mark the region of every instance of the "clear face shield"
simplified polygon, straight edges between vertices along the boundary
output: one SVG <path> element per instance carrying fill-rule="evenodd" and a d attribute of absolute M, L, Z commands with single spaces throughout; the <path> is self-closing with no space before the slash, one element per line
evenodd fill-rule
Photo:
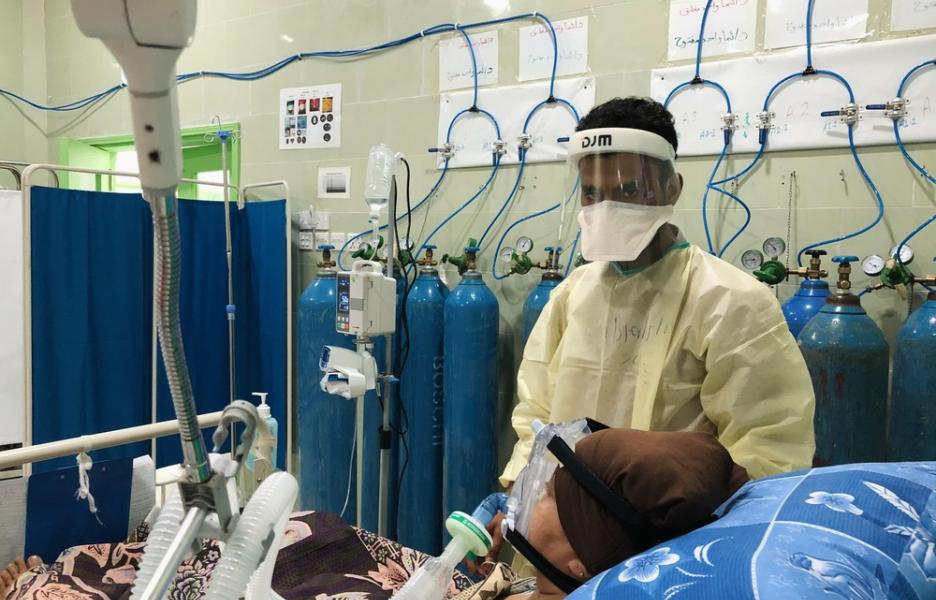
<path fill-rule="evenodd" d="M 646 248 L 659 228 L 672 218 L 673 207 L 681 191 L 681 184 L 675 168 L 675 150 L 664 138 L 646 131 L 621 128 L 606 128 L 578 132 L 570 140 L 568 163 L 570 182 L 575 178 L 579 180 L 580 224 L 582 231 L 583 256 L 590 261 L 633 261 Z"/>
<path fill-rule="evenodd" d="M 556 470 L 560 465 L 569 471 L 578 483 L 600 502 L 602 506 L 618 519 L 627 524 L 640 524 L 640 518 L 635 509 L 626 500 L 615 493 L 575 456 L 574 449 L 576 443 L 594 432 L 607 427 L 589 419 L 582 419 L 566 423 L 544 425 L 534 421 L 535 438 L 529 462 L 517 477 L 507 501 L 507 508 L 502 527 L 505 539 L 541 573 L 567 594 L 578 588 L 580 583 L 548 561 L 528 540 L 531 529 L 531 518 L 535 508 L 546 496 Z"/>

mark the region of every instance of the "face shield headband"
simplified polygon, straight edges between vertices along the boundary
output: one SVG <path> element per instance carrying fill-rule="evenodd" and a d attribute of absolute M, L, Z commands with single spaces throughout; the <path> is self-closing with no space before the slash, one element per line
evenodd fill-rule
<path fill-rule="evenodd" d="M 659 135 L 642 130 L 625 128 L 603 128 L 580 131 L 573 135 L 569 142 L 568 159 L 569 176 L 577 178 L 581 183 L 581 204 L 583 208 L 608 201 L 640 206 L 670 206 L 677 200 L 679 186 L 675 166 L 675 151 L 670 143 Z"/>
<path fill-rule="evenodd" d="M 505 539 L 541 573 L 566 594 L 570 594 L 582 584 L 555 566 L 528 542 L 530 509 L 542 498 L 541 492 L 552 478 L 556 464 L 550 469 L 541 467 L 543 461 L 548 459 L 543 451 L 537 455 L 538 446 L 544 447 L 595 500 L 616 519 L 627 526 L 640 529 L 642 525 L 641 515 L 627 500 L 616 493 L 579 459 L 566 439 L 571 438 L 572 443 L 591 433 L 608 428 L 604 424 L 589 419 L 568 424 L 541 426 L 534 442 L 534 450 L 530 462 L 518 478 L 514 489 L 520 488 L 517 494 L 512 493 L 508 501 L 508 513 L 502 524 Z M 539 481 L 528 481 L 532 474 Z M 582 432 L 582 424 L 588 429 Z M 523 499 L 522 495 L 533 495 Z M 576 428 L 580 433 L 576 436 Z"/>

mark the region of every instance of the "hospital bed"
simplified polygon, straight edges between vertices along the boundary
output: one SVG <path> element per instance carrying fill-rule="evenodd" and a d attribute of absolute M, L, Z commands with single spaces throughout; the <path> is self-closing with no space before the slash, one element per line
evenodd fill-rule
<path fill-rule="evenodd" d="M 35 445 L 33 437 L 35 412 L 33 389 L 32 314 L 30 298 L 32 290 L 30 243 L 33 224 L 30 218 L 30 206 L 39 174 L 51 174 L 53 182 L 57 181 L 57 173 L 63 172 L 87 174 L 97 179 L 117 176 L 134 177 L 133 173 L 78 168 L 45 164 L 27 166 L 22 172 L 17 164 L 6 168 L 24 188 L 22 199 L 16 198 L 12 204 L 21 203 L 18 207 L 20 231 L 15 237 L 22 250 L 18 267 L 23 273 L 6 274 L 15 282 L 22 281 L 22 303 L 19 309 L 19 318 L 10 320 L 23 322 L 19 365 L 18 372 L 3 378 L 10 379 L 7 396 L 0 398 L 0 409 L 9 417 L 7 423 L 21 424 L 11 447 L 23 443 L 23 447 L 0 453 L 0 478 L 15 478 L 19 473 L 15 469 L 23 465 L 21 472 L 29 476 L 33 462 L 42 461 L 150 440 L 151 455 L 156 456 L 156 439 L 178 433 L 178 425 L 175 421 L 156 423 Z M 281 345 L 285 358 L 282 376 L 283 389 L 278 393 L 284 406 L 285 436 L 285 466 L 292 469 L 291 382 L 291 328 L 284 328 L 285 343 Z M 247 206 L 247 199 L 256 200 L 266 190 L 284 191 L 287 201 L 280 200 L 283 222 L 288 223 L 288 184 L 282 180 L 248 185 L 239 190 L 232 186 L 226 186 L 241 206 Z M 281 238 L 285 265 L 283 281 L 283 322 L 288 323 L 291 312 L 289 230 L 287 225 Z M 159 492 L 154 500 L 157 505 L 167 498 L 167 492 L 178 478 L 179 465 L 171 465 L 157 471 L 155 480 Z M 156 403 L 156 355 L 154 351 L 150 400 L 154 422 L 157 418 Z M 199 419 L 199 427 L 212 427 L 217 425 L 221 412 L 202 415 Z M 193 180 L 189 183 L 216 187 L 225 185 L 217 182 Z M 156 339 L 154 322 L 151 343 L 155 349 Z M 13 471 L 3 471 L 7 467 L 14 467 Z M 275 251 L 276 243 L 269 246 Z M 49 195 L 46 188 L 42 194 Z M 54 557 L 43 557 L 51 561 Z M 92 542 L 101 540 L 87 539 Z"/>

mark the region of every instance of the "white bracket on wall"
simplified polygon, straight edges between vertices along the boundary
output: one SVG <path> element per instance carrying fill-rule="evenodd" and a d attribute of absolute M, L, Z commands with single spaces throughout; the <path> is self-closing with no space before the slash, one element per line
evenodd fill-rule
<path fill-rule="evenodd" d="M 771 111 L 763 111 L 756 114 L 755 119 L 757 124 L 757 128 L 761 130 L 771 130 L 773 120 L 776 115 Z"/>

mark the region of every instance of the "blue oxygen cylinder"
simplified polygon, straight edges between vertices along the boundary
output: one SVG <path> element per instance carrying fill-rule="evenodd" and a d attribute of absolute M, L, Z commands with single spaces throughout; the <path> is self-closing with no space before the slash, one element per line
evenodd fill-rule
<path fill-rule="evenodd" d="M 562 280 L 562 276 L 558 272 L 550 271 L 546 271 L 543 275 L 538 285 L 531 291 L 523 305 L 522 320 L 523 324 L 522 337 L 522 347 L 525 347 L 527 341 L 542 311 L 545 307 L 549 299 L 552 290 L 556 288 Z"/>
<path fill-rule="evenodd" d="M 801 284 L 795 295 L 782 304 L 782 309 L 789 328 L 794 337 L 798 336 L 806 324 L 821 310 L 829 296 L 829 287 L 826 281 L 819 279 L 805 279 Z"/>
<path fill-rule="evenodd" d="M 837 256 L 832 260 L 839 264 L 838 290 L 806 325 L 800 334 L 798 341 L 808 366 L 816 397 L 815 429 L 817 446 L 815 464 L 820 466 L 885 460 L 886 450 L 889 349 L 882 332 L 862 308 L 858 297 L 850 293 L 850 264 L 859 258 L 852 256 Z"/>
<path fill-rule="evenodd" d="M 795 295 L 782 304 L 782 309 L 789 328 L 794 337 L 798 337 L 806 323 L 821 310 L 830 293 L 828 283 L 822 279 L 828 275 L 821 268 L 821 257 L 826 255 L 826 251 L 817 249 L 809 252 L 810 260 L 808 268 L 795 270 L 791 274 L 797 274 L 806 278 L 802 283 Z"/>
<path fill-rule="evenodd" d="M 888 438 L 888 461 L 919 461 L 936 460 L 936 292 L 931 292 L 926 302 L 909 316 L 897 335 L 893 369 L 893 379 Z"/>
<path fill-rule="evenodd" d="M 469 510 L 494 491 L 496 478 L 497 444 L 496 412 L 497 408 L 497 352 L 499 321 L 499 307 L 496 297 L 483 281 L 480 273 L 474 269 L 476 246 L 465 249 L 469 256 L 469 269 L 458 286 L 449 294 L 444 307 L 444 515 L 457 510 Z"/>
<path fill-rule="evenodd" d="M 398 541 L 403 545 L 434 556 L 440 555 L 442 548 L 442 524 L 445 519 L 442 502 L 443 432 L 443 333 L 446 295 L 433 259 L 434 246 L 426 246 L 426 257 L 420 260 L 419 272 L 406 301 L 406 309 L 409 337 L 409 350 L 402 373 L 400 388 L 402 404 L 408 417 L 408 427 L 405 435 L 409 456 L 405 471 L 401 471 L 400 505 L 398 528 Z"/>
<path fill-rule="evenodd" d="M 320 246 L 323 257 L 316 280 L 300 296 L 297 338 L 298 395 L 297 402 L 297 438 L 299 455 L 300 509 L 340 513 L 345 504 L 349 482 L 353 489 L 344 516 L 352 520 L 356 510 L 355 495 L 353 491 L 355 473 L 348 471 L 353 464 L 352 449 L 354 435 L 355 403 L 321 391 L 319 360 L 323 345 L 330 345 L 353 349 L 353 339 L 336 331 L 336 277 L 335 264 L 331 259 L 332 246 Z"/>

